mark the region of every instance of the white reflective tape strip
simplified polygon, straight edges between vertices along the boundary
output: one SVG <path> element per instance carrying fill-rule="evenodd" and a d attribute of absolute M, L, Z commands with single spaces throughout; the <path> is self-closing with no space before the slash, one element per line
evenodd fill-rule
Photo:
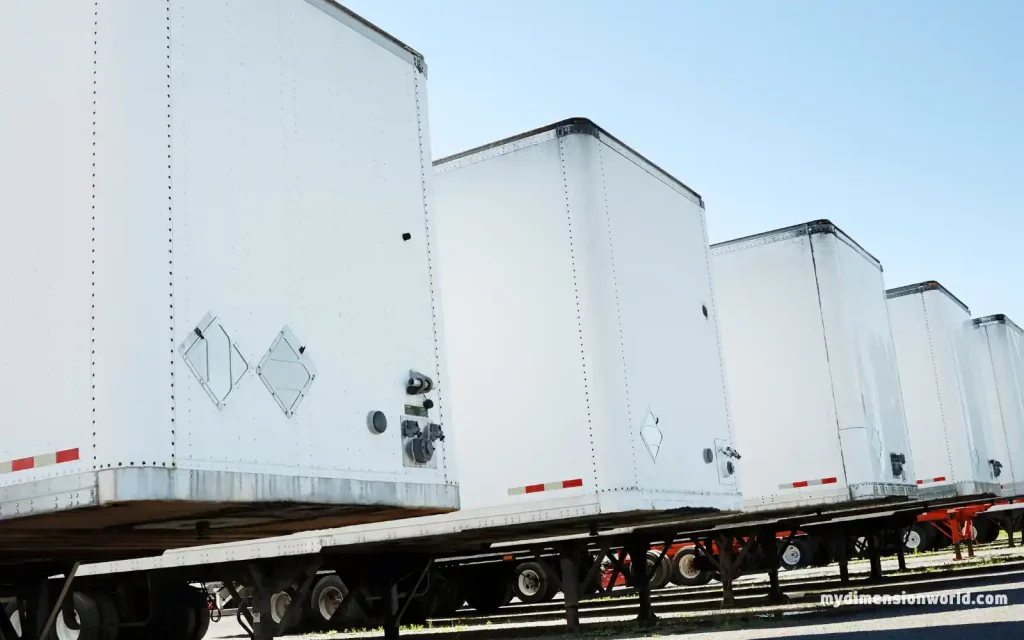
<path fill-rule="evenodd" d="M 0 463 L 0 474 L 4 474 L 12 472 L 12 461 L 5 461 Z"/>
<path fill-rule="evenodd" d="M 35 456 L 34 465 L 36 467 L 46 466 L 53 465 L 57 463 L 57 458 L 56 453 L 51 453 L 49 454 Z"/>

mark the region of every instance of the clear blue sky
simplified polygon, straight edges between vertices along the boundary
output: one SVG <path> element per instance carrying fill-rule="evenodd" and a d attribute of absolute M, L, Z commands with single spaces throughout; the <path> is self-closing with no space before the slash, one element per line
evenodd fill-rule
<path fill-rule="evenodd" d="M 968 304 L 976 315 L 1005 313 L 1024 325 L 1024 1 L 862 0 L 716 1 L 509 0 L 343 0 L 350 8 L 423 53 L 428 63 L 433 151 L 435 158 L 574 115 L 589 117 L 704 195 L 712 242 L 823 217 L 832 219 L 884 263 L 888 287 L 937 278 Z"/>

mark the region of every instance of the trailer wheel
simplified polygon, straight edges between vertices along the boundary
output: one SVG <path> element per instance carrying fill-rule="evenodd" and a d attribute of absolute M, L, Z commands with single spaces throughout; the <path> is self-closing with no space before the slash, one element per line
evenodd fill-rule
<path fill-rule="evenodd" d="M 863 536 L 859 536 L 852 541 L 852 557 L 861 558 L 867 557 L 869 544 L 867 538 Z"/>
<path fill-rule="evenodd" d="M 814 540 L 814 551 L 811 566 L 820 567 L 825 567 L 833 563 L 835 557 L 833 545 L 827 541 Z"/>
<path fill-rule="evenodd" d="M 932 526 L 927 524 L 915 523 L 911 527 L 906 535 L 904 545 L 906 550 L 912 552 L 916 551 L 921 552 L 929 551 L 934 546 L 936 530 Z"/>
<path fill-rule="evenodd" d="M 437 604 L 435 615 L 439 617 L 454 617 L 456 613 L 465 604 L 465 599 L 462 594 L 462 590 L 458 581 L 444 574 L 438 574 L 436 582 L 437 600 Z"/>
<path fill-rule="evenodd" d="M 699 586 L 707 584 L 712 579 L 712 573 L 708 570 L 699 568 L 697 553 L 693 547 L 686 547 L 679 550 L 672 559 L 671 582 L 679 586 Z"/>
<path fill-rule="evenodd" d="M 289 606 L 292 600 L 291 596 L 286 591 L 282 591 L 272 594 L 270 601 L 270 612 L 272 620 L 277 624 L 280 624 L 287 612 Z"/>
<path fill-rule="evenodd" d="M 357 601 L 353 597 L 346 600 L 349 590 L 339 576 L 335 574 L 323 576 L 318 580 L 311 591 L 309 609 L 309 613 L 316 626 L 321 629 L 341 628 L 363 619 L 367 616 Z"/>
<path fill-rule="evenodd" d="M 809 565 L 812 559 L 813 555 L 810 547 L 805 540 L 799 538 L 795 538 L 786 544 L 780 556 L 780 562 L 782 567 L 787 570 L 792 570 L 801 569 Z"/>
<path fill-rule="evenodd" d="M 479 612 L 484 613 L 493 613 L 510 602 L 514 594 L 513 587 L 513 581 L 507 570 L 479 568 L 468 575 L 466 599 L 468 605 Z"/>
<path fill-rule="evenodd" d="M 203 640 L 207 633 L 211 622 L 210 612 L 205 594 L 196 591 L 192 603 L 193 619 L 194 621 L 190 640 Z"/>
<path fill-rule="evenodd" d="M 515 595 L 521 601 L 528 604 L 544 602 L 551 600 L 557 592 L 552 571 L 544 562 L 536 561 L 530 561 L 519 564 L 514 571 L 514 579 L 512 584 Z"/>
<path fill-rule="evenodd" d="M 158 591 L 163 606 L 150 614 L 154 616 L 144 630 L 144 637 L 148 640 L 201 640 L 207 632 L 210 624 L 209 611 L 205 593 L 185 584 L 166 584 L 165 588 Z M 135 632 L 140 631 L 132 629 L 132 638 L 138 637 Z"/>
<path fill-rule="evenodd" d="M 75 619 L 80 629 L 72 629 L 67 625 L 63 613 L 57 616 L 54 624 L 52 633 L 56 640 L 107 640 L 108 636 L 103 633 L 103 612 L 110 613 L 105 604 L 102 610 L 96 598 L 91 595 L 80 592 L 73 592 L 72 596 L 74 609 Z M 116 638 L 117 622 L 115 611 L 113 622 L 113 635 L 110 639 Z"/>
<path fill-rule="evenodd" d="M 998 526 L 989 518 L 979 517 L 974 519 L 974 525 L 977 537 L 977 543 L 986 544 L 994 542 L 998 537 L 1000 531 Z"/>
<path fill-rule="evenodd" d="M 21 618 L 17 600 L 13 599 L 4 604 L 4 613 L 7 617 L 16 634 L 20 637 L 22 633 L 21 626 Z"/>
<path fill-rule="evenodd" d="M 649 579 L 649 588 L 653 590 L 665 587 L 668 583 L 672 574 L 672 565 L 666 554 L 663 557 L 661 551 L 649 550 L 646 555 L 646 568 Z"/>

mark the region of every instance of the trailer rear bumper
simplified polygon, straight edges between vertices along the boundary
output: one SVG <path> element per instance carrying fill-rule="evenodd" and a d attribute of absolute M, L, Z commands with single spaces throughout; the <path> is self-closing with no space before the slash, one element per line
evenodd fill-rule
<path fill-rule="evenodd" d="M 890 498 L 913 498 L 918 496 L 917 486 L 906 484 L 882 483 L 860 483 L 848 486 L 836 484 L 811 486 L 744 500 L 744 511 L 753 512 L 761 512 L 789 508 L 836 505 L 851 502 L 860 502 Z"/>
<path fill-rule="evenodd" d="M 961 497 L 990 495 L 991 496 L 1000 496 L 1000 488 L 999 484 L 968 481 L 926 485 L 919 487 L 917 496 L 921 499 L 927 499 Z"/>
<path fill-rule="evenodd" d="M 73 474 L 2 488 L 0 495 L 0 546 L 13 555 L 29 558 L 62 554 L 87 560 L 102 550 L 103 560 L 147 554 L 185 546 L 261 538 L 314 529 L 322 529 L 452 511 L 458 508 L 458 489 L 454 484 L 399 482 L 220 471 L 134 467 Z"/>

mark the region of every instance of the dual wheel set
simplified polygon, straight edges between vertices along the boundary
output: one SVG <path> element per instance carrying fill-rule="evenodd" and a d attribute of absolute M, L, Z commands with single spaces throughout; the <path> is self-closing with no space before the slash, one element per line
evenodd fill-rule
<path fill-rule="evenodd" d="M 919 522 L 912 525 L 905 538 L 905 547 L 907 551 L 914 551 L 925 552 L 947 547 L 952 544 L 952 540 L 943 527 L 929 522 Z M 969 537 L 974 543 L 987 544 L 995 541 L 1000 533 L 1000 526 L 990 519 L 981 517 L 974 519 L 966 530 L 961 532 L 961 536 L 965 539 Z"/>
<path fill-rule="evenodd" d="M 210 613 L 205 592 L 191 587 L 182 587 L 167 590 L 160 596 L 159 605 L 151 608 L 147 602 L 136 602 L 138 594 L 121 591 L 73 591 L 66 596 L 64 611 L 58 613 L 47 636 L 48 640 L 200 640 L 206 635 L 210 622 Z M 17 600 L 12 599 L 4 602 L 4 612 L 17 638 L 21 638 L 24 625 Z"/>

